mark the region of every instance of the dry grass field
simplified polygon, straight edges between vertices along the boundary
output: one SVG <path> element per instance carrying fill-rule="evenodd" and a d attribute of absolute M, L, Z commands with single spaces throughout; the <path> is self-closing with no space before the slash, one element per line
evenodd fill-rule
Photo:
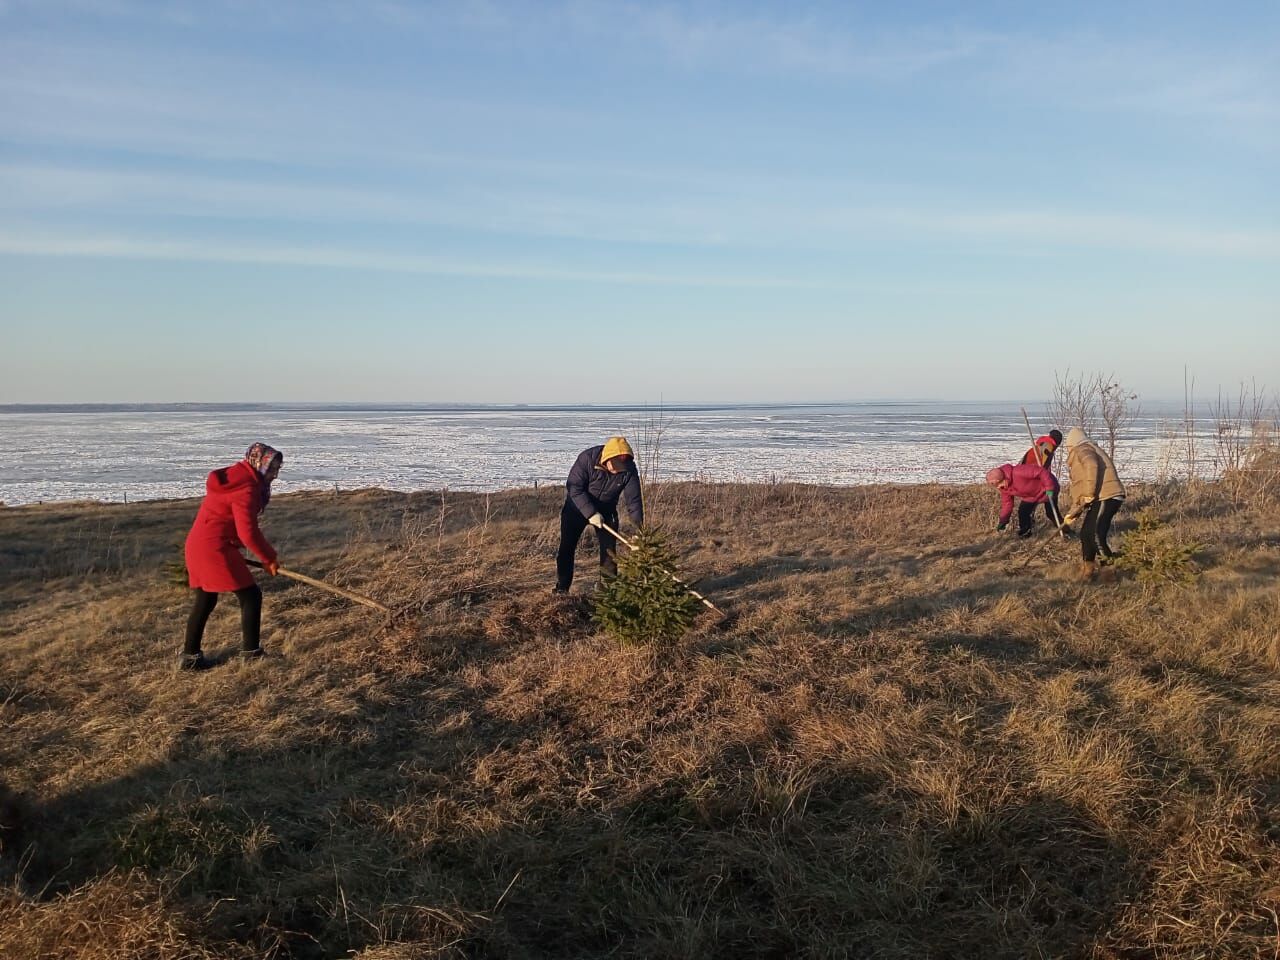
<path fill-rule="evenodd" d="M 35 506 L 0 510 L 0 956 L 7 958 L 652 958 L 1232 958 L 1280 956 L 1280 509 L 1249 499 L 1234 505 L 1216 487 L 1134 489 L 1116 530 L 1120 546 L 1137 510 L 1149 506 L 1178 535 L 1202 543 L 1194 584 L 1150 584 L 1125 576 L 1087 585 L 1072 577 L 1080 553 L 1043 530 L 1029 543 L 993 533 L 996 497 L 988 489 L 931 486 L 848 488 L 674 484 L 655 489 L 649 507 L 701 589 L 732 612 L 724 623 L 705 616 L 682 644 L 665 651 L 620 648 L 590 622 L 591 536 L 585 537 L 574 599 L 550 596 L 560 490 L 402 495 L 376 491 L 278 496 L 263 521 L 285 564 L 369 594 L 402 612 L 393 621 L 280 577 L 265 583 L 264 645 L 282 656 L 188 675 L 175 670 L 189 597 L 169 579 L 196 502 Z M 227 597 L 212 619 L 205 650 L 222 659 L 238 644 L 236 604 Z"/>

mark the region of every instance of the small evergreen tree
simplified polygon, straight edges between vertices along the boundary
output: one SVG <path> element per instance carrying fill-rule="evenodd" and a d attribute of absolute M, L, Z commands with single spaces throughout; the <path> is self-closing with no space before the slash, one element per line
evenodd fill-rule
<path fill-rule="evenodd" d="M 699 602 L 673 579 L 674 557 L 660 534 L 653 532 L 642 532 L 632 539 L 635 548 L 618 557 L 618 576 L 603 583 L 594 595 L 594 620 L 610 635 L 624 645 L 673 645 L 687 632 L 699 609 Z"/>
<path fill-rule="evenodd" d="M 1202 544 L 1185 540 L 1160 520 L 1152 508 L 1146 508 L 1137 514 L 1137 529 L 1126 535 L 1123 543 L 1124 553 L 1117 562 L 1118 567 L 1132 571 L 1139 581 L 1151 584 L 1166 582 L 1189 585 L 1200 574 L 1193 557 L 1202 548 Z"/>

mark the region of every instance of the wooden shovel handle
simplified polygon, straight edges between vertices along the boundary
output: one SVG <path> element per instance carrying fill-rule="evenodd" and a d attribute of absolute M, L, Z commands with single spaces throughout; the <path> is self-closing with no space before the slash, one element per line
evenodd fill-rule
<path fill-rule="evenodd" d="M 277 567 L 278 574 L 342 597 L 356 603 L 390 614 L 390 608 L 366 596 L 283 567 Z M 264 570 L 264 565 L 259 561 L 246 558 L 248 564 Z"/>

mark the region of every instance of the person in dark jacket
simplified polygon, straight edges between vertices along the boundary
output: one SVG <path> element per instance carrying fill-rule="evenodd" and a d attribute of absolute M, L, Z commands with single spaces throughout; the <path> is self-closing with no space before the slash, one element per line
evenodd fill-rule
<path fill-rule="evenodd" d="M 613 577 L 617 571 L 615 559 L 616 538 L 602 528 L 606 524 L 616 530 L 618 526 L 618 502 L 622 500 L 633 523 L 638 527 L 643 526 L 643 507 L 640 483 L 631 446 L 625 437 L 610 437 L 606 444 L 590 447 L 579 454 L 568 476 L 566 499 L 561 512 L 561 536 L 556 560 L 557 572 L 556 594 L 568 593 L 574 574 L 574 555 L 582 534 L 588 525 L 595 527 L 602 577 Z"/>
<path fill-rule="evenodd" d="M 213 665 L 201 652 L 204 629 L 221 592 L 234 592 L 240 605 L 243 641 L 242 658 L 261 657 L 260 630 L 262 595 L 240 550 L 247 546 L 261 559 L 265 571 L 273 577 L 278 569 L 277 554 L 258 526 L 258 517 L 269 501 L 271 484 L 281 470 L 283 455 L 264 443 L 253 443 L 240 463 L 210 472 L 206 482 L 206 493 L 185 543 L 185 558 L 193 599 L 180 667 L 187 670 L 203 670 Z"/>

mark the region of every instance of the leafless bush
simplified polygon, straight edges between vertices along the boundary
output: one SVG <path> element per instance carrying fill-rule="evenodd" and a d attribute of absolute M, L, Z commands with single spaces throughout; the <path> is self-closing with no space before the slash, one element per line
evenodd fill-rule
<path fill-rule="evenodd" d="M 1098 391 L 1101 379 L 1099 375 L 1073 374 L 1069 367 L 1063 374 L 1056 373 L 1052 398 L 1049 404 L 1049 412 L 1051 419 L 1065 427 L 1078 426 L 1087 433 L 1092 434 L 1096 416 Z"/>
<path fill-rule="evenodd" d="M 651 519 L 659 513 L 662 496 L 660 482 L 664 444 L 667 432 L 675 421 L 674 415 L 666 413 L 660 403 L 655 410 L 646 409 L 643 415 L 637 417 L 633 424 L 632 431 L 638 453 L 638 462 L 646 511 Z"/>
<path fill-rule="evenodd" d="M 1138 395 L 1124 386 L 1114 373 L 1072 374 L 1069 368 L 1064 374 L 1055 374 L 1055 383 L 1049 410 L 1054 420 L 1066 428 L 1078 425 L 1088 434 L 1100 440 L 1112 459 L 1116 459 L 1118 445 L 1141 412 Z"/>
<path fill-rule="evenodd" d="M 1118 441 L 1132 425 L 1141 412 L 1138 395 L 1129 391 L 1113 376 L 1106 378 L 1100 378 L 1098 392 L 1098 407 L 1103 433 L 1109 455 L 1115 460 Z"/>
<path fill-rule="evenodd" d="M 1224 395 L 1221 391 L 1210 409 L 1214 425 L 1214 471 L 1232 504 L 1237 505 L 1248 499 L 1261 497 L 1264 501 L 1275 495 L 1277 476 L 1280 471 L 1280 458 L 1275 445 L 1280 410 L 1269 406 L 1266 388 L 1252 382 L 1248 384 L 1241 383 L 1234 397 Z"/>

